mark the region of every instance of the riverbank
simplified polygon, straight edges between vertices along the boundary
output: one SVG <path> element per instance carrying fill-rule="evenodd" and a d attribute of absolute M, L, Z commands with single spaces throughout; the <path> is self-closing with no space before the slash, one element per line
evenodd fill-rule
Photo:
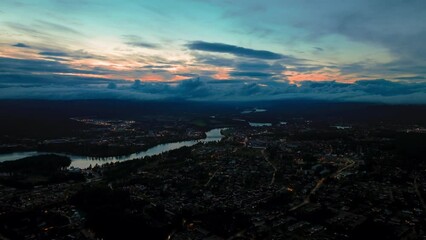
<path fill-rule="evenodd" d="M 220 141 L 224 136 L 221 132 L 226 128 L 218 128 L 205 132 L 205 138 L 192 140 L 174 142 L 159 144 L 147 149 L 143 151 L 133 153 L 128 155 L 116 156 L 98 157 L 94 157 L 83 155 L 82 156 L 69 154 L 65 152 L 43 152 L 33 151 L 21 152 L 17 152 L 6 154 L 0 154 L 0 162 L 17 160 L 22 158 L 44 154 L 55 154 L 69 157 L 72 161 L 71 166 L 69 167 L 80 168 L 87 168 L 91 166 L 100 165 L 107 163 L 112 163 L 120 161 L 126 161 L 134 159 L 142 158 L 147 156 L 151 156 L 163 153 L 168 151 L 173 150 L 186 146 L 192 146 L 198 143 L 203 143 L 216 141 Z"/>

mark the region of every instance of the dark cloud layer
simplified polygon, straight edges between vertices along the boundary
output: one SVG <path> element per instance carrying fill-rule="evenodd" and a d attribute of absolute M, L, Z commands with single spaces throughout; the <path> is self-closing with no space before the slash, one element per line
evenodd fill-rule
<path fill-rule="evenodd" d="M 219 81 L 201 77 L 177 82 L 145 82 L 138 80 L 132 82 L 94 78 L 86 78 L 74 76 L 31 75 L 3 74 L 0 78 L 0 99 L 122 99 L 146 100 L 175 98 L 202 101 L 250 101 L 292 99 L 306 99 L 351 102 L 376 102 L 394 104 L 426 104 L 426 83 L 393 82 L 381 79 L 377 80 L 359 81 L 352 83 L 341 83 L 332 81 L 318 82 L 307 81 L 298 83 L 298 85 L 292 84 L 286 81 L 279 81 L 267 80 L 261 81 L 227 80 Z M 239 73 L 236 75 L 257 75 L 257 73 Z"/>
<path fill-rule="evenodd" d="M 69 55 L 65 52 L 55 51 L 45 51 L 43 52 L 39 52 L 40 55 L 46 56 L 61 57 L 65 57 Z"/>
<path fill-rule="evenodd" d="M 94 74 L 98 74 L 102 72 L 98 70 L 87 70 L 75 69 L 65 64 L 61 63 L 57 61 L 41 60 L 31 59 L 24 59 L 6 58 L 0 57 L 0 76 L 9 73 L 32 76 L 37 75 L 44 73 L 67 73 Z M 47 55 L 52 56 L 56 56 L 55 54 L 51 55 L 47 54 Z"/>
<path fill-rule="evenodd" d="M 216 67 L 225 67 L 234 69 L 230 73 L 230 77 L 241 77 L 259 79 L 269 79 L 274 77 L 278 79 L 283 79 L 284 77 L 282 73 L 284 71 L 288 68 L 281 63 L 281 60 L 269 60 L 253 58 L 248 59 L 246 58 L 233 58 L 233 59 L 217 56 L 210 54 L 194 54 L 197 64 L 203 64 L 210 65 Z M 211 73 L 212 76 L 216 73 Z"/>
<path fill-rule="evenodd" d="M 30 46 L 23 43 L 17 43 L 12 45 L 13 47 L 24 48 L 32 48 Z"/>
<path fill-rule="evenodd" d="M 266 61 L 262 59 L 234 59 L 230 62 L 232 70 L 228 73 L 230 78 L 223 80 L 216 80 L 211 77 L 216 72 L 197 72 L 175 73 L 174 75 L 190 78 L 188 80 L 173 82 L 145 82 L 138 80 L 133 82 L 100 78 L 81 77 L 75 74 L 86 74 L 99 75 L 112 74 L 111 70 L 96 68 L 85 70 L 74 68 L 62 61 L 27 59 L 0 58 L 0 99 L 32 99 L 94 99 L 101 98 L 134 99 L 141 100 L 175 98 L 190 100 L 209 101 L 244 101 L 290 99 L 314 99 L 336 101 L 367 102 L 379 102 L 397 104 L 426 104 L 426 83 L 422 81 L 416 82 L 411 79 L 422 79 L 422 76 L 407 77 L 406 81 L 393 82 L 383 79 L 358 81 L 354 83 L 342 83 L 331 81 L 318 82 L 304 81 L 293 84 L 283 79 L 281 74 L 287 67 L 275 61 Z M 67 52 L 45 51 L 41 56 L 50 57 L 91 57 L 84 52 Z M 204 56 L 204 59 L 219 65 L 229 60 L 215 57 Z M 347 66 L 354 72 L 359 66 Z M 157 66 L 152 66 L 140 72 L 146 71 Z M 164 74 L 172 75 L 165 70 Z M 160 72 L 161 68 L 155 70 Z"/>
<path fill-rule="evenodd" d="M 284 58 L 284 56 L 280 54 L 264 50 L 256 50 L 222 43 L 212 43 L 200 41 L 195 41 L 189 43 L 186 45 L 188 49 L 201 51 L 221 53 L 226 53 L 234 55 L 240 57 L 254 58 L 270 60 L 275 60 Z"/>
<path fill-rule="evenodd" d="M 200 54 L 194 54 L 196 61 L 199 64 L 204 64 L 216 66 L 221 67 L 229 67 L 234 65 L 235 63 L 235 59 L 225 58 L 216 56 Z"/>
<path fill-rule="evenodd" d="M 270 73 L 260 72 L 246 72 L 234 71 L 230 73 L 230 76 L 237 77 L 270 77 L 274 75 Z"/>

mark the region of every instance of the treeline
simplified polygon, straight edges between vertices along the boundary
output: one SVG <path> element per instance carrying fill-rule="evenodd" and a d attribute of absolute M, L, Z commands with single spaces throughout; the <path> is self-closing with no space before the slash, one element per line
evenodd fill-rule
<path fill-rule="evenodd" d="M 41 155 L 28 157 L 21 159 L 13 161 L 7 161 L 0 163 L 0 172 L 8 173 L 12 174 L 16 173 L 29 174 L 50 174 L 66 168 L 71 164 L 71 160 L 69 157 L 50 154 L 48 155 Z"/>
<path fill-rule="evenodd" d="M 70 181 L 85 181 L 85 177 L 82 173 L 66 171 L 67 167 L 71 164 L 71 160 L 67 156 L 51 155 L 42 155 L 29 157 L 14 161 L 8 161 L 0 163 L 0 173 L 6 173 L 6 175 L 0 176 L 0 184 L 12 187 L 28 189 L 40 185 L 55 184 Z"/>
<path fill-rule="evenodd" d="M 120 162 L 116 163 L 112 166 L 103 170 L 105 171 L 103 172 L 105 179 L 110 180 L 114 180 L 123 178 L 127 177 L 132 173 L 142 167 L 146 167 L 146 165 L 155 163 L 154 166 L 162 165 L 160 166 L 165 167 L 171 164 L 180 164 L 184 160 L 190 157 L 192 149 L 191 147 L 181 147 L 181 148 L 169 151 L 165 153 L 159 155 L 151 156 L 146 157 L 142 159 L 136 159 L 128 161 Z"/>

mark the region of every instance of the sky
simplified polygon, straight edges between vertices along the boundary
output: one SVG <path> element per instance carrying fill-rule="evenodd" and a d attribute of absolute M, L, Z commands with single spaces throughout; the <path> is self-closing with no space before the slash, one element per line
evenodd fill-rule
<path fill-rule="evenodd" d="M 107 98 L 130 99 L 156 99 L 175 98 L 192 100 L 241 101 L 301 98 L 326 100 L 426 104 L 426 1 L 422 0 L 234 0 L 125 0 L 0 0 L 0 99 L 86 99 Z"/>

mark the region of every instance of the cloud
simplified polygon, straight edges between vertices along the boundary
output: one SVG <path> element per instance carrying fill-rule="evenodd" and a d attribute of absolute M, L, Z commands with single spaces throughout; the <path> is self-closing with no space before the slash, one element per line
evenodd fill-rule
<path fill-rule="evenodd" d="M 101 78 L 91 77 L 85 77 L 69 75 L 58 75 L 38 73 L 39 74 L 13 73 L 2 73 L 0 76 L 0 84 L 7 86 L 62 86 L 70 86 L 95 84 L 107 84 L 112 82 L 112 81 L 121 83 L 126 82 L 121 80 L 113 80 Z"/>
<path fill-rule="evenodd" d="M 12 79 L 14 75 L 18 80 L 25 76 L 32 77 L 37 76 L 41 76 L 45 77 L 49 74 L 53 75 L 47 79 L 60 75 L 78 75 L 88 77 L 92 77 L 114 79 L 121 79 L 140 78 L 144 80 L 171 80 L 176 76 L 177 72 L 171 72 L 167 69 L 175 66 L 169 64 L 159 65 L 146 65 L 134 66 L 123 69 L 115 68 L 115 65 L 89 64 L 93 62 L 106 62 L 110 61 L 102 56 L 94 55 L 83 50 L 73 51 L 47 50 L 39 53 L 39 59 L 24 59 L 0 57 L 0 81 L 7 77 L 8 80 Z M 92 59 L 97 60 L 92 62 Z"/>
<path fill-rule="evenodd" d="M 44 37 L 49 34 L 47 34 L 38 30 L 33 27 L 27 26 L 19 23 L 11 22 L 5 22 L 4 24 L 11 29 L 18 32 L 26 34 L 31 36 L 38 37 Z"/>
<path fill-rule="evenodd" d="M 234 72 L 230 72 L 230 76 L 237 77 L 250 77 L 263 78 L 267 78 L 272 76 L 274 75 L 270 73 L 260 72 L 248 72 L 232 71 Z"/>
<path fill-rule="evenodd" d="M 160 47 L 156 44 L 144 42 L 138 41 L 140 42 L 127 42 L 125 43 L 131 46 L 146 48 L 155 49 L 159 48 Z"/>
<path fill-rule="evenodd" d="M 215 71 L 207 72 L 199 72 L 198 74 L 203 77 L 208 76 L 213 78 L 217 78 L 217 75 L 226 73 L 230 80 L 238 80 L 242 78 L 247 79 L 260 80 L 284 80 L 288 78 L 283 74 L 287 67 L 282 64 L 281 61 L 274 60 L 254 59 L 239 58 L 231 59 L 208 55 L 198 54 L 195 57 L 196 63 L 202 67 L 205 67 L 202 65 L 209 65 L 214 69 L 225 69 L 224 72 Z M 222 81 L 225 78 L 221 77 Z"/>
<path fill-rule="evenodd" d="M 216 66 L 221 67 L 227 67 L 232 66 L 234 65 L 236 60 L 234 59 L 220 57 L 212 55 L 200 54 L 193 54 L 198 64 L 204 64 Z"/>
<path fill-rule="evenodd" d="M 188 77 L 195 78 L 199 76 L 198 74 L 190 73 L 178 73 L 173 75 L 177 76 Z"/>
<path fill-rule="evenodd" d="M 43 52 L 39 52 L 40 55 L 46 56 L 61 57 L 65 57 L 69 55 L 65 52 L 57 51 L 45 51 Z"/>
<path fill-rule="evenodd" d="M 360 62 L 350 64 L 346 64 L 334 66 L 327 66 L 333 68 L 340 71 L 340 73 L 344 75 L 349 74 L 355 74 L 358 76 L 387 76 L 392 79 L 410 81 L 408 80 L 417 81 L 421 80 L 421 76 L 426 74 L 426 69 L 422 63 L 417 61 L 411 60 L 394 60 L 387 63 Z M 409 74 L 410 75 L 420 76 L 420 78 L 416 78 L 404 77 Z"/>
<path fill-rule="evenodd" d="M 45 29 L 49 29 L 54 31 L 57 32 L 59 31 L 60 32 L 70 33 L 79 35 L 83 35 L 82 33 L 70 27 L 60 24 L 39 20 L 37 21 L 37 26 L 39 26 Z"/>
<path fill-rule="evenodd" d="M 285 81 L 264 80 L 260 81 L 226 80 L 220 81 L 203 78 L 190 79 L 177 82 L 147 82 L 136 80 L 132 82 L 71 76 L 29 76 L 23 76 L 19 79 L 14 75 L 6 78 L 1 77 L 0 99 L 97 99 L 101 98 L 146 100 L 161 99 L 177 99 L 203 101 L 252 101 L 294 99 L 305 99 L 347 102 L 374 102 L 394 104 L 426 104 L 426 83 L 394 82 L 382 79 L 363 81 L 357 81 L 353 83 L 341 83 L 333 81 L 316 82 L 308 81 L 300 82 L 296 85 Z"/>
<path fill-rule="evenodd" d="M 64 50 L 60 50 L 44 49 L 44 51 L 39 52 L 39 55 L 44 56 L 48 59 L 59 60 L 63 61 L 67 59 L 72 59 L 76 60 L 81 59 L 89 59 L 91 58 L 101 60 L 107 59 L 105 57 L 97 55 L 92 54 L 82 49 L 74 51 Z"/>
<path fill-rule="evenodd" d="M 24 41 L 13 46 L 22 48 L 30 44 L 33 51 L 22 49 L 2 49 L 3 56 L 32 57 L 37 50 L 44 59 L 55 60 L 85 67 L 89 65 L 107 66 L 111 69 L 122 69 L 125 79 L 144 78 L 142 71 L 154 71 L 167 80 L 167 70 L 175 74 L 173 68 L 186 73 L 219 78 L 233 77 L 256 78 L 263 74 L 270 74 L 277 79 L 281 76 L 278 63 L 289 71 L 298 72 L 301 79 L 308 75 L 323 74 L 326 79 L 353 80 L 357 78 L 384 78 L 393 80 L 422 81 L 420 77 L 411 79 L 406 76 L 426 76 L 426 24 L 426 2 L 422 0 L 403 1 L 399 0 L 360 0 L 354 1 L 328 0 L 311 2 L 304 0 L 270 0 L 265 5 L 256 0 L 197 0 L 193 10 L 170 2 L 170 8 L 164 8 L 164 3 L 157 1 L 147 4 L 115 4 L 109 1 L 95 3 L 87 0 L 52 0 L 37 5 L 8 0 L 5 4 L 10 10 L 1 24 L 4 29 L 2 44 L 9 45 Z M 76 49 L 87 49 L 104 57 L 106 61 L 73 61 L 82 58 L 91 58 L 90 53 L 72 53 Z M 126 14 L 105 15 L 108 9 L 120 10 Z M 33 13 L 34 17 L 22 22 L 21 13 Z M 160 65 L 172 64 L 173 59 L 183 63 L 169 68 Z M 211 22 L 215 22 L 208 30 L 202 27 Z M 326 65 L 334 65 L 332 74 L 324 74 L 332 72 Z M 153 22 L 153 26 L 145 26 L 147 22 Z M 136 69 L 133 73 L 124 72 Z"/>
<path fill-rule="evenodd" d="M 324 66 L 320 66 L 306 65 L 300 65 L 296 66 L 290 69 L 293 71 L 305 73 L 303 72 L 311 72 L 318 71 L 324 68 Z"/>
<path fill-rule="evenodd" d="M 180 97 L 187 98 L 201 98 L 206 97 L 211 95 L 210 88 L 206 85 L 207 84 L 199 79 L 191 79 L 189 80 L 185 80 L 180 82 L 174 90 L 175 94 L 176 95 Z"/>
<path fill-rule="evenodd" d="M 136 35 L 124 35 L 121 37 L 125 40 L 125 44 L 129 45 L 129 46 L 145 48 L 153 49 L 157 49 L 161 47 L 157 44 L 152 43 L 145 41 L 140 37 Z"/>
<path fill-rule="evenodd" d="M 136 89 L 140 89 L 142 85 L 140 80 L 135 80 L 133 84 L 132 83 L 131 88 Z"/>
<path fill-rule="evenodd" d="M 425 80 L 426 78 L 426 77 L 422 76 L 412 76 L 408 77 L 400 77 L 395 79 L 402 80 Z"/>
<path fill-rule="evenodd" d="M 269 60 L 273 60 L 282 59 L 286 57 L 281 54 L 276 53 L 264 50 L 257 50 L 231 45 L 220 43 L 212 43 L 200 41 L 195 41 L 187 44 L 186 43 L 186 47 L 191 50 L 195 50 L 209 52 L 222 53 L 226 53 L 231 54 L 235 56 L 249 58 L 253 58 Z"/>
<path fill-rule="evenodd" d="M 269 78 L 274 77 L 278 79 L 285 79 L 283 73 L 287 68 L 282 64 L 280 60 L 249 59 L 245 58 L 233 58 L 235 59 L 226 58 L 209 54 L 194 54 L 196 65 L 197 67 L 201 65 L 210 65 L 214 67 L 225 68 L 229 71 L 229 77 L 243 77 L 248 78 L 250 77 L 255 79 L 268 77 Z M 198 75 L 204 76 L 206 75 L 212 77 L 218 73 L 217 71 L 213 71 L 209 72 L 203 71 L 205 72 L 199 72 Z"/>
<path fill-rule="evenodd" d="M 117 88 L 117 84 L 112 82 L 110 83 L 108 83 L 107 88 L 110 89 L 116 89 Z"/>
<path fill-rule="evenodd" d="M 58 73 L 62 74 L 66 73 L 77 74 L 103 74 L 102 70 L 89 70 L 75 69 L 70 66 L 57 61 L 44 60 L 40 59 L 22 59 L 8 58 L 0 57 L 0 73 L 3 79 L 6 74 L 17 74 L 23 76 L 27 75 L 29 76 L 34 75 L 47 74 L 47 73 L 51 74 Z M 61 53 L 48 53 L 47 56 L 62 56 Z"/>
<path fill-rule="evenodd" d="M 191 53 L 195 60 L 193 66 L 199 68 L 208 68 L 215 69 L 215 71 L 197 71 L 198 76 L 217 78 L 219 75 L 221 80 L 224 80 L 224 75 L 229 76 L 229 80 L 247 79 L 260 80 L 284 80 L 288 78 L 283 73 L 287 69 L 286 64 L 295 65 L 302 67 L 309 66 L 303 63 L 304 59 L 299 59 L 289 56 L 285 56 L 280 54 L 278 59 L 269 59 L 263 51 L 249 49 L 223 44 L 199 42 L 192 42 L 190 46 L 187 45 L 189 49 L 201 49 L 199 44 L 202 43 L 201 46 L 206 50 L 201 53 L 197 51 Z M 227 57 L 217 54 L 217 52 L 223 52 L 230 53 L 234 56 Z M 268 52 L 268 53 L 277 54 L 277 53 Z M 248 54 L 252 57 L 247 57 Z"/>
<path fill-rule="evenodd" d="M 126 91 L 99 86 L 59 86 L 48 86 L 20 87 L 12 86 L 0 91 L 0 99 L 41 99 L 60 100 L 83 99 L 121 99 L 148 100 L 164 99 L 164 95 L 159 95 L 139 92 L 131 91 Z"/>
<path fill-rule="evenodd" d="M 13 47 L 24 48 L 30 48 L 32 47 L 23 43 L 17 43 L 12 45 Z"/>
<path fill-rule="evenodd" d="M 264 71 L 281 72 L 285 70 L 287 68 L 286 67 L 278 63 L 272 64 L 262 61 L 255 61 L 250 62 L 241 62 L 237 63 L 235 67 L 239 70 L 242 71 Z"/>
<path fill-rule="evenodd" d="M 254 39 L 260 39 L 255 33 L 250 33 L 250 29 L 263 29 L 274 33 L 262 37 L 262 41 L 289 47 L 296 46 L 303 46 L 303 52 L 313 47 L 313 54 L 324 56 L 323 61 L 333 61 L 336 66 L 341 64 L 333 58 L 340 55 L 344 58 L 350 56 L 362 59 L 354 60 L 365 62 L 367 67 L 360 70 L 364 72 L 355 72 L 357 76 L 366 75 L 393 78 L 408 74 L 417 75 L 424 75 L 426 60 L 426 24 L 426 16 L 425 12 L 426 4 L 425 0 L 413 0 L 408 2 L 401 0 L 368 0 L 346 1 L 336 0 L 314 1 L 271 0 L 266 4 L 259 6 L 258 0 L 234 0 L 231 5 L 229 0 L 203 0 L 224 10 L 223 19 L 227 20 L 231 19 L 239 23 L 235 31 L 243 31 Z M 358 49 L 363 53 L 361 57 L 356 53 Z"/>

